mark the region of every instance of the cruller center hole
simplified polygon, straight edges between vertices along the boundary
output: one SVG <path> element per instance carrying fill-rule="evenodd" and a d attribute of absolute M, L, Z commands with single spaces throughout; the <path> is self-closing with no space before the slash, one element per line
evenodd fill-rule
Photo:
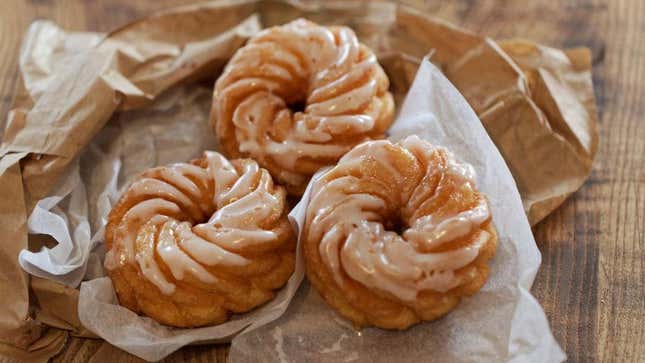
<path fill-rule="evenodd" d="M 398 235 L 402 235 L 405 230 L 407 229 L 407 225 L 400 216 L 396 215 L 398 216 L 392 216 L 384 222 L 384 227 L 389 231 L 391 231 L 397 233 Z"/>
<path fill-rule="evenodd" d="M 289 105 L 290 110 L 295 114 L 295 113 L 300 112 L 304 112 L 306 107 L 306 102 L 303 100 L 299 101 L 297 101 L 290 104 Z"/>

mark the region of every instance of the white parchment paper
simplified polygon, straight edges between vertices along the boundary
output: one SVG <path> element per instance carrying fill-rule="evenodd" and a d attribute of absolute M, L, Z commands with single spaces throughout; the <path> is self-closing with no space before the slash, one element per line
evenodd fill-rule
<path fill-rule="evenodd" d="M 53 195 L 40 201 L 29 218 L 30 233 L 47 233 L 60 242 L 56 247 L 35 253 L 24 250 L 20 257 L 29 272 L 76 287 L 84 276 L 86 281 L 80 285 L 79 318 L 84 326 L 115 346 L 150 361 L 158 361 L 186 344 L 229 341 L 235 334 L 253 329 L 274 320 L 284 312 L 303 278 L 304 268 L 299 258 L 296 271 L 285 286 L 271 302 L 249 313 L 235 316 L 229 321 L 218 326 L 193 329 L 174 329 L 160 324 L 146 317 L 142 317 L 119 305 L 110 280 L 105 275 L 102 264 L 104 255 L 103 244 L 104 227 L 111 207 L 137 174 L 151 167 L 189 160 L 201 156 L 203 150 L 217 150 L 208 120 L 211 98 L 211 89 L 197 86 L 184 86 L 168 92 L 145 110 L 118 113 L 92 142 L 88 148 L 66 173 Z M 96 232 L 90 237 L 90 229 Z"/>
<path fill-rule="evenodd" d="M 50 195 L 37 203 L 28 220 L 29 234 L 48 234 L 58 242 L 56 246 L 38 251 L 22 250 L 18 260 L 26 272 L 73 287 L 80 286 L 79 317 L 84 326 L 112 344 L 149 361 L 159 360 L 188 343 L 228 341 L 237 333 L 254 329 L 279 317 L 286 309 L 302 280 L 305 271 L 300 258 L 297 262 L 296 270 L 285 286 L 271 302 L 247 314 L 235 316 L 227 323 L 200 329 L 175 329 L 164 326 L 148 318 L 141 317 L 119 305 L 110 280 L 105 274 L 102 264 L 104 256 L 104 227 L 112 206 L 137 174 L 151 167 L 189 160 L 201 156 L 204 150 L 218 150 L 208 118 L 213 90 L 208 86 L 187 85 L 174 88 L 162 95 L 150 106 L 142 110 L 117 113 L 62 176 Z M 33 99 L 37 99 L 48 86 L 57 72 L 64 71 L 70 61 L 98 43 L 102 39 L 102 34 L 66 32 L 50 21 L 38 21 L 31 26 L 21 49 L 20 66 L 26 88 Z"/>
<path fill-rule="evenodd" d="M 369 328 L 358 331 L 326 305 L 317 292 L 306 283 L 301 287 L 288 310 L 281 318 L 270 324 L 233 340 L 229 356 L 230 362 L 256 362 L 260 356 L 262 361 L 371 362 L 561 362 L 565 356 L 551 334 L 544 312 L 529 291 L 540 263 L 540 257 L 514 181 L 504 161 L 475 114 L 461 95 L 433 64 L 424 59 L 395 123 L 388 132 L 393 141 L 415 134 L 435 144 L 449 148 L 462 160 L 473 165 L 477 173 L 477 186 L 489 197 L 493 218 L 499 237 L 497 252 L 492 262 L 489 280 L 479 293 L 465 300 L 447 316 L 435 322 L 419 324 L 405 331 L 391 331 Z M 309 198 L 303 198 L 297 208 L 305 208 Z M 304 215 L 296 221 L 300 225 L 304 224 Z"/>
<path fill-rule="evenodd" d="M 90 226 L 88 220 L 88 206 L 85 186 L 80 177 L 78 158 L 72 162 L 68 172 L 61 178 L 51 194 L 37 203 L 28 221 L 29 234 L 48 234 L 59 243 L 53 248 L 34 252 L 23 250 L 19 256 L 19 261 L 24 270 L 33 275 L 57 281 L 69 286 L 78 286 L 85 273 L 91 250 L 98 240 L 91 240 Z M 37 100 L 51 83 L 55 75 L 71 63 L 72 59 L 97 44 L 102 38 L 102 34 L 85 32 L 66 32 L 50 21 L 40 20 L 32 24 L 22 44 L 19 65 L 25 88 L 33 100 Z"/>
<path fill-rule="evenodd" d="M 21 265 L 27 272 L 75 287 L 82 281 L 78 315 L 86 327 L 116 346 L 147 360 L 159 360 L 184 345 L 196 342 L 225 341 L 244 330 L 232 340 L 230 361 L 364 361 L 535 362 L 562 361 L 564 355 L 553 338 L 543 311 L 529 292 L 540 260 L 515 184 L 502 158 L 467 103 L 448 81 L 428 62 L 424 61 L 397 121 L 389 132 L 394 140 L 413 133 L 448 148 L 465 161 L 473 164 L 478 173 L 478 185 L 489 197 L 499 235 L 499 245 L 488 282 L 478 294 L 464 302 L 445 318 L 436 322 L 420 324 L 404 332 L 394 332 L 377 329 L 355 330 L 324 303 L 315 291 L 304 284 L 297 290 L 303 275 L 302 257 L 297 258 L 296 272 L 272 302 L 250 313 L 238 316 L 219 326 L 195 329 L 172 329 L 135 314 L 118 305 L 110 280 L 103 276 L 103 226 L 112 205 L 135 174 L 149 167 L 197 158 L 203 150 L 217 148 L 208 121 L 211 90 L 197 85 L 172 89 L 145 110 L 118 113 L 72 165 L 49 197 L 39 201 L 28 221 L 30 233 L 46 233 L 58 241 L 58 246 L 38 252 L 23 251 L 20 256 Z M 39 76 L 25 81 L 27 88 L 36 93 L 47 87 L 48 77 L 66 59 L 65 55 L 85 49 L 98 39 L 98 35 L 83 35 L 92 41 L 69 41 L 75 36 L 48 28 L 28 41 L 51 41 L 53 51 L 62 53 L 58 64 L 39 65 L 37 59 L 21 59 L 21 66 L 38 67 Z M 308 199 L 307 193 L 289 216 L 296 226 L 302 224 Z"/>

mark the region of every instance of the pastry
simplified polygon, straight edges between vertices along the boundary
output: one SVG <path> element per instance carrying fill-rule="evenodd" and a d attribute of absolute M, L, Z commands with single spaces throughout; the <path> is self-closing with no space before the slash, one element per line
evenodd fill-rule
<path fill-rule="evenodd" d="M 301 195 L 312 175 L 323 166 L 332 165 L 354 146 L 366 140 L 381 138 L 393 120 L 394 106 L 392 95 L 388 92 L 389 80 L 371 50 L 360 42 L 350 28 L 340 26 L 323 27 L 302 18 L 282 26 L 272 27 L 258 33 L 236 52 L 215 84 L 211 120 L 223 152 L 230 157 L 251 157 L 270 172 L 276 180 L 285 186 L 291 195 Z"/>
<path fill-rule="evenodd" d="M 274 296 L 274 291 L 284 285 L 294 269 L 296 239 L 287 217 L 286 193 L 283 187 L 275 185 L 269 173 L 252 160 L 246 159 L 228 160 L 218 153 L 207 151 L 199 160 L 146 170 L 134 181 L 116 204 L 109 215 L 105 233 L 107 250 L 105 266 L 117 294 L 120 304 L 136 312 L 146 315 L 163 324 L 179 327 L 193 327 L 217 324 L 227 320 L 230 313 L 243 313 L 266 302 Z"/>
<path fill-rule="evenodd" d="M 472 167 L 457 162 L 449 151 L 432 145 L 413 135 L 398 143 L 382 140 L 362 143 L 340 159 L 337 165 L 313 182 L 310 202 L 307 208 L 302 240 L 308 279 L 328 303 L 357 326 L 371 325 L 388 329 L 403 329 L 423 320 L 434 320 L 446 314 L 458 304 L 462 297 L 474 294 L 484 285 L 488 274 L 487 262 L 494 255 L 497 239 L 487 200 L 475 187 Z"/>

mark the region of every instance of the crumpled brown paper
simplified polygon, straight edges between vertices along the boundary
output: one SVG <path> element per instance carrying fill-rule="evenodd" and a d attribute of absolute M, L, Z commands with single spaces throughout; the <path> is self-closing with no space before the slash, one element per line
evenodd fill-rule
<path fill-rule="evenodd" d="M 175 84 L 205 75 L 215 74 L 248 36 L 257 30 L 258 23 L 251 10 L 246 10 L 247 16 L 230 16 L 239 6 L 225 3 L 184 8 L 180 10 L 156 14 L 147 20 L 132 23 L 111 33 L 95 47 L 65 60 L 68 72 L 62 73 L 48 67 L 54 63 L 47 58 L 59 56 L 67 44 L 59 40 L 57 49 L 46 50 L 43 46 L 34 49 L 30 43 L 25 44 L 24 58 L 29 58 L 21 70 L 29 77 L 22 77 L 25 91 L 16 98 L 21 102 L 9 113 L 0 150 L 0 228 L 3 238 L 0 256 L 0 276 L 5 294 L 0 295 L 0 305 L 6 308 L 0 313 L 0 339 L 20 347 L 27 347 L 40 334 L 29 309 L 28 280 L 18 264 L 17 258 L 19 251 L 28 247 L 26 219 L 36 202 L 47 195 L 60 175 L 72 160 L 103 126 L 115 111 L 143 106 L 163 91 Z M 34 79 L 50 77 L 46 91 L 37 87 Z M 52 30 L 37 23 L 29 31 L 34 32 Z M 51 34 L 54 42 L 65 34 Z"/>
<path fill-rule="evenodd" d="M 486 40 L 445 66 L 445 73 L 465 97 L 476 112 L 510 168 L 521 194 L 525 210 L 532 225 L 536 224 L 564 201 L 569 195 L 583 184 L 590 172 L 598 141 L 597 120 L 590 70 L 591 55 L 588 49 L 581 48 L 563 51 L 539 45 L 523 40 L 509 40 L 497 42 Z M 481 82 L 472 82 L 476 78 Z"/>
<path fill-rule="evenodd" d="M 306 3 L 282 1 L 218 1 L 164 11 L 127 25 L 111 33 L 94 48 L 65 60 L 72 63 L 75 72 L 61 73 L 47 67 L 55 57 L 66 56 L 67 34 L 59 34 L 58 48 L 47 49 L 41 44 L 24 44 L 23 55 L 34 62 L 21 62 L 21 83 L 14 107 L 8 116 L 0 151 L 0 243 L 0 278 L 3 293 L 0 297 L 0 339 L 25 349 L 41 335 L 40 321 L 66 329 L 65 324 L 80 329 L 69 313 L 52 315 L 58 300 L 53 295 L 30 308 L 28 296 L 29 280 L 16 261 L 19 251 L 28 247 L 26 219 L 36 202 L 46 196 L 60 175 L 116 111 L 143 107 L 163 91 L 176 84 L 216 75 L 231 55 L 258 26 L 258 20 L 265 26 L 280 24 L 300 16 L 325 24 L 344 24 L 354 28 L 360 39 L 375 50 L 392 81 L 392 88 L 398 101 L 403 99 L 423 55 L 434 49 L 433 59 L 463 94 L 477 113 L 511 169 L 522 195 L 525 209 L 533 225 L 546 216 L 583 183 L 590 171 L 597 144 L 596 114 L 591 81 L 589 52 L 585 49 L 562 51 L 518 40 L 496 42 L 476 35 L 403 6 L 393 4 L 356 2 Z M 47 88 L 39 87 L 38 79 L 52 77 Z M 97 35 L 87 34 L 83 41 L 98 41 Z M 52 316 L 65 321 L 55 325 Z M 39 31 L 36 23 L 30 31 Z"/>

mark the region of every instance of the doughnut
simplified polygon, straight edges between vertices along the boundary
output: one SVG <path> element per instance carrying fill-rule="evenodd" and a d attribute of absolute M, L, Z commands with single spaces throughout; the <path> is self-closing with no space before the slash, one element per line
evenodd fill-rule
<path fill-rule="evenodd" d="M 194 327 L 217 324 L 226 321 L 232 313 L 244 313 L 272 299 L 275 290 L 283 286 L 294 270 L 296 238 L 287 217 L 286 191 L 282 186 L 275 185 L 268 171 L 259 167 L 257 163 L 249 159 L 228 160 L 218 152 L 205 151 L 202 158 L 189 162 L 150 169 L 139 175 L 111 210 L 105 230 L 106 246 L 105 267 L 114 287 L 120 304 L 137 313 L 145 315 L 163 324 L 178 327 Z"/>
<path fill-rule="evenodd" d="M 393 120 L 394 106 L 392 95 L 388 91 L 389 81 L 371 49 L 359 42 L 351 28 L 341 26 L 323 27 L 302 18 L 284 25 L 268 28 L 254 36 L 234 54 L 215 84 L 211 119 L 221 150 L 229 157 L 249 157 L 254 159 L 293 195 L 301 195 L 312 175 L 322 167 L 334 164 L 354 146 L 367 140 L 383 138 L 385 132 Z"/>
<path fill-rule="evenodd" d="M 457 305 L 463 297 L 476 293 L 484 284 L 488 275 L 487 261 L 495 254 L 497 239 L 487 199 L 475 187 L 473 170 L 471 166 L 457 162 L 447 149 L 434 146 L 413 135 L 397 143 L 384 140 L 363 142 L 341 158 L 337 165 L 312 182 L 311 198 L 307 208 L 302 240 L 308 279 L 325 301 L 358 327 L 374 326 L 386 329 L 404 329 L 421 321 L 430 321 L 445 315 Z"/>

